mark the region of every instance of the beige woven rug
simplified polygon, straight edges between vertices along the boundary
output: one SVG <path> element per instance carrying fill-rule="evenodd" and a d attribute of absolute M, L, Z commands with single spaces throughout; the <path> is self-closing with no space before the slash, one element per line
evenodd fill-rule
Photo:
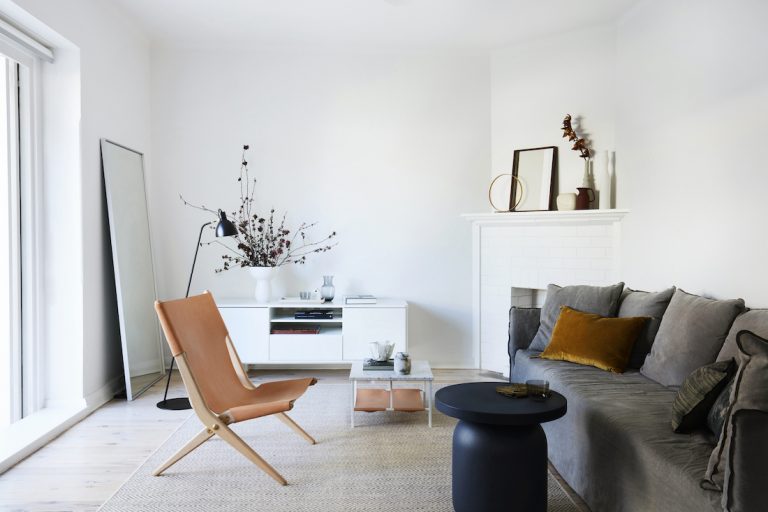
<path fill-rule="evenodd" d="M 159 477 L 152 477 L 150 472 L 200 430 L 202 426 L 194 415 L 187 420 L 129 479 L 101 509 L 105 512 L 118 511 L 262 511 L 266 512 L 417 511 L 451 511 L 451 441 L 455 421 L 435 411 L 431 430 L 426 424 L 426 413 L 356 413 L 357 426 L 352 430 L 349 425 L 350 389 L 346 384 L 320 384 L 312 387 L 289 414 L 319 442 L 311 446 L 275 418 L 267 417 L 235 425 L 234 429 L 288 480 L 289 486 L 282 487 L 224 442 L 214 437 Z M 575 512 L 579 510 L 551 474 L 549 480 L 549 512 Z"/>

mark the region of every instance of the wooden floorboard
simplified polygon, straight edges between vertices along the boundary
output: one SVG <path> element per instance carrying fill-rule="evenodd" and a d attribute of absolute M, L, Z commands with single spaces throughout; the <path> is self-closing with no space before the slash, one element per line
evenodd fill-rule
<path fill-rule="evenodd" d="M 193 411 L 167 411 L 156 408 L 155 404 L 162 399 L 165 381 L 157 383 L 140 397 L 132 402 L 115 399 L 102 407 L 37 452 L 0 476 L 0 511 L 28 512 L 94 511 L 120 487 L 150 454 L 154 452 Z M 320 381 L 348 383 L 348 370 L 253 370 L 249 373 L 254 381 L 259 381 L 308 376 L 316 376 Z M 494 375 L 472 370 L 434 370 L 435 382 L 441 384 L 494 379 Z M 168 397 L 184 396 L 184 390 L 180 380 L 175 373 Z"/>

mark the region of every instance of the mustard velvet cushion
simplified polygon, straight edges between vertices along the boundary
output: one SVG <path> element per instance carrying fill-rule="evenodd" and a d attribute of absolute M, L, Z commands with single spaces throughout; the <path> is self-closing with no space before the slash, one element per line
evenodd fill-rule
<path fill-rule="evenodd" d="M 540 357 L 546 359 L 567 361 L 579 364 L 592 366 L 615 373 L 623 373 L 627 366 L 635 343 L 649 318 L 645 317 L 612 318 L 578 311 L 566 306 L 562 306 L 549 344 Z"/>

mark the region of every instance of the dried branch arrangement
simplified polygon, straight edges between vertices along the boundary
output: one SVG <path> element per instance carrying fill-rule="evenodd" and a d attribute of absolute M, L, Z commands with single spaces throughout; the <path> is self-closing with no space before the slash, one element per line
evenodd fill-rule
<path fill-rule="evenodd" d="M 330 251 L 338 243 L 332 243 L 338 234 L 334 231 L 320 240 L 313 241 L 309 238 L 309 232 L 317 223 L 301 223 L 298 228 L 292 231 L 286 227 L 286 213 L 276 220 L 274 207 L 264 217 L 253 211 L 256 180 L 250 178 L 248 164 L 245 158 L 245 153 L 250 147 L 244 144 L 241 161 L 240 175 L 237 180 L 240 187 L 240 206 L 238 210 L 229 214 L 239 233 L 234 238 L 236 248 L 216 239 L 206 245 L 215 243 L 224 247 L 227 251 L 222 257 L 224 265 L 215 272 L 222 272 L 233 267 L 278 267 L 292 263 L 304 264 L 308 255 Z M 180 196 L 185 205 L 211 213 L 218 219 L 218 213 L 202 205 L 198 206 L 190 203 Z"/>
<path fill-rule="evenodd" d="M 563 132 L 563 138 L 567 137 L 569 141 L 575 142 L 571 150 L 580 151 L 580 157 L 586 159 L 590 159 L 590 150 L 587 141 L 583 138 L 578 137 L 571 124 L 571 115 L 567 114 L 564 119 L 562 128 Z"/>

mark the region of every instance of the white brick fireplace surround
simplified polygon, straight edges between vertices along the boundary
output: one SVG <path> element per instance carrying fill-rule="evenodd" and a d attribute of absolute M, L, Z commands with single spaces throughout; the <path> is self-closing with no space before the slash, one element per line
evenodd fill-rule
<path fill-rule="evenodd" d="M 508 311 L 512 305 L 526 307 L 542 305 L 547 284 L 571 285 L 575 284 L 606 285 L 620 280 L 620 248 L 621 222 L 628 210 L 610 210 L 556 211 L 467 214 L 462 216 L 472 222 L 473 266 L 473 345 L 477 367 L 507 375 L 509 371 L 507 348 Z"/>

